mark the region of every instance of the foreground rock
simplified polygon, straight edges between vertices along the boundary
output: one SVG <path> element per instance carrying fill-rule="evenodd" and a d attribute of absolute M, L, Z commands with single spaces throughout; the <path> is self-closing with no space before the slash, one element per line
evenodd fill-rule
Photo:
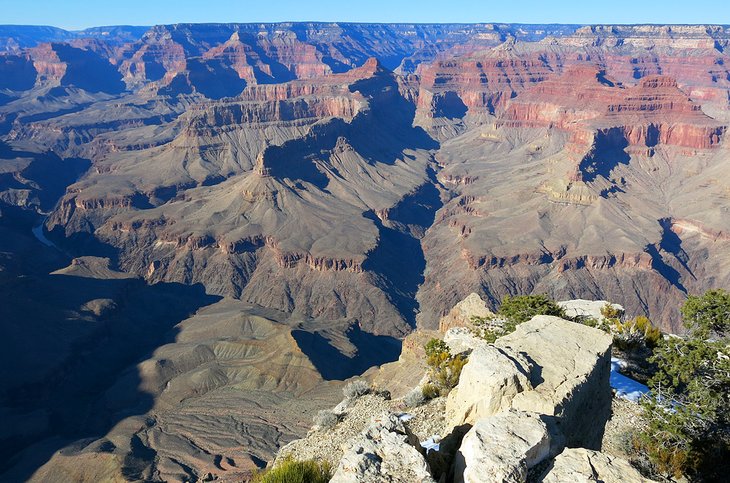
<path fill-rule="evenodd" d="M 452 354 L 456 354 L 466 352 L 470 352 L 479 346 L 484 346 L 489 344 L 484 340 L 475 335 L 470 328 L 464 327 L 455 327 L 448 330 L 443 337 L 444 342 L 448 345 Z"/>
<path fill-rule="evenodd" d="M 550 439 L 546 425 L 537 414 L 513 411 L 509 411 L 479 421 L 465 436 L 455 459 L 455 483 L 505 482 L 522 482 L 526 480 L 528 470 L 548 457 L 550 448 Z"/>
<path fill-rule="evenodd" d="M 367 483 L 372 482 L 435 483 L 429 471 L 428 466 L 422 454 L 415 448 L 420 447 L 418 440 L 397 416 L 391 414 L 383 418 L 377 418 L 369 428 L 353 441 L 351 447 L 344 455 L 331 481 L 335 483 Z"/>
<path fill-rule="evenodd" d="M 641 483 L 651 481 L 645 478 L 626 461 L 619 458 L 612 457 L 604 453 L 581 448 L 571 448 L 566 450 L 556 458 L 540 481 L 544 483 L 559 483 L 568 482 L 579 483 L 583 482 L 628 483 Z"/>
<path fill-rule="evenodd" d="M 462 371 L 459 384 L 448 396 L 446 408 L 450 423 L 454 426 L 466 423 L 473 424 L 480 418 L 487 417 L 509 408 L 515 396 L 524 391 L 532 389 L 530 381 L 530 366 L 527 359 L 518 354 L 490 345 L 483 345 L 474 349 Z"/>
<path fill-rule="evenodd" d="M 600 321 L 605 319 L 601 311 L 608 304 L 614 309 L 622 313 L 624 312 L 624 307 L 618 304 L 613 304 L 603 300 L 589 300 L 577 299 L 575 300 L 561 301 L 556 303 L 565 311 L 565 315 L 571 318 L 581 317 L 582 318 L 594 319 Z"/>
<path fill-rule="evenodd" d="M 516 393 L 511 405 L 516 409 L 553 416 L 558 430 L 566 437 L 565 444 L 572 447 L 600 448 L 604 425 L 610 415 L 611 390 L 609 381 L 610 375 L 610 352 L 612 340 L 610 336 L 599 330 L 551 316 L 536 316 L 531 320 L 518 326 L 515 332 L 499 339 L 494 346 L 514 355 L 521 355 L 531 363 L 530 380 L 535 390 Z"/>
<path fill-rule="evenodd" d="M 478 482 L 523 482 L 537 477 L 554 478 L 546 481 L 625 481 L 614 478 L 628 467 L 629 482 L 637 474 L 626 461 L 589 450 L 564 450 L 565 446 L 599 449 L 612 404 L 609 381 L 611 337 L 597 329 L 551 316 L 536 316 L 493 344 L 476 337 L 468 327 L 451 327 L 443 337 L 453 352 L 468 352 L 468 362 L 464 367 L 458 384 L 446 398 L 438 398 L 420 406 L 410 407 L 401 399 L 386 401 L 376 394 L 362 396 L 353 403 L 335 409 L 343 418 L 332 429 L 311 431 L 308 436 L 283 448 L 278 457 L 292 456 L 296 459 L 325 459 L 337 467 L 334 482 L 429 482 L 433 481 Z M 425 457 L 410 428 L 423 439 L 432 438 L 439 445 Z M 430 332 L 412 336 L 411 345 L 435 335 Z M 405 410 L 410 411 L 407 424 L 392 413 Z M 382 380 L 403 369 L 384 371 L 377 376 Z M 406 379 L 417 380 L 423 373 L 411 365 L 415 373 Z M 598 468 L 595 473 L 590 466 L 595 459 Z M 554 473 L 542 472 L 549 465 Z M 415 347 L 405 352 L 416 355 Z M 564 452 L 557 460 L 548 460 Z"/>

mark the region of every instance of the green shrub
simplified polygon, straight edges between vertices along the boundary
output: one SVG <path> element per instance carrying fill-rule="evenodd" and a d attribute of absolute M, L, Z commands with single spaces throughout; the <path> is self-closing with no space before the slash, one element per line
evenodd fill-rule
<path fill-rule="evenodd" d="M 550 315 L 565 318 L 565 314 L 562 308 L 544 294 L 539 295 L 524 295 L 511 297 L 509 296 L 504 297 L 497 313 L 500 316 L 505 319 L 505 323 L 504 327 L 505 333 L 509 333 L 513 332 L 517 325 L 527 321 L 537 315 Z"/>
<path fill-rule="evenodd" d="M 422 395 L 425 400 L 429 400 L 440 396 L 441 392 L 438 387 L 434 384 L 430 383 L 423 384 L 422 390 Z"/>
<path fill-rule="evenodd" d="M 599 327 L 600 323 L 597 319 L 587 316 L 575 316 L 574 318 L 573 316 L 573 321 L 581 324 L 584 325 L 594 328 Z"/>
<path fill-rule="evenodd" d="M 726 338 L 730 333 L 730 294 L 724 290 L 720 289 L 710 290 L 701 296 L 694 296 L 690 295 L 681 310 L 685 326 L 693 336 L 705 339 L 709 337 Z"/>
<path fill-rule="evenodd" d="M 463 368 L 468 361 L 467 357 L 463 354 L 459 354 L 449 359 L 434 369 L 432 376 L 433 379 L 440 390 L 442 395 L 446 395 L 452 389 L 457 385 Z"/>
<path fill-rule="evenodd" d="M 607 319 L 620 319 L 624 312 L 617 308 L 615 308 L 611 303 L 606 303 L 600 310 L 602 316 Z"/>
<path fill-rule="evenodd" d="M 297 461 L 289 457 L 280 464 L 273 468 L 255 475 L 253 479 L 253 483 L 328 483 L 333 474 L 331 465 L 325 461 L 311 460 Z"/>
<path fill-rule="evenodd" d="M 649 427 L 636 438 L 636 447 L 646 455 L 660 473 L 677 477 L 684 475 L 699 481 L 718 481 L 730 474 L 730 346 L 724 341 L 706 340 L 708 335 L 722 329 L 723 323 L 719 316 L 725 294 L 712 290 L 703 296 L 689 300 L 682 309 L 683 316 L 693 318 L 685 321 L 691 335 L 688 339 L 673 337 L 659 341 L 649 361 L 657 365 L 657 372 L 649 381 L 651 392 L 642 402 Z"/>
<path fill-rule="evenodd" d="M 439 364 L 444 360 L 451 356 L 449 347 L 442 339 L 432 338 L 426 344 L 424 348 L 428 365 L 432 367 Z"/>
<path fill-rule="evenodd" d="M 640 316 L 622 323 L 619 319 L 610 319 L 614 335 L 614 343 L 616 347 L 622 350 L 626 350 L 643 346 L 650 348 L 656 347 L 662 339 L 662 333 L 657 327 L 653 326 L 650 320 L 644 316 Z"/>
<path fill-rule="evenodd" d="M 495 317 L 482 317 L 472 316 L 470 320 L 472 324 L 472 328 L 471 330 L 472 334 L 484 340 L 489 343 L 493 343 L 501 336 L 505 334 L 502 328 L 493 326 L 492 323 Z"/>
<path fill-rule="evenodd" d="M 432 338 L 424 347 L 426 354 L 426 361 L 430 368 L 429 373 L 431 383 L 425 386 L 422 393 L 426 399 L 430 399 L 439 395 L 446 395 L 451 389 L 457 385 L 463 367 L 467 361 L 467 357 L 462 354 L 452 355 L 448 346 L 443 340 Z"/>

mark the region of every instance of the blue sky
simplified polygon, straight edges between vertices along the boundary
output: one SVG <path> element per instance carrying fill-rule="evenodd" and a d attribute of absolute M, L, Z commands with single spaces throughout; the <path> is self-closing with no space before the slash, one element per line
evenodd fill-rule
<path fill-rule="evenodd" d="M 146 25 L 181 22 L 253 22 L 299 20 L 370 22 L 506 22 L 529 23 L 701 23 L 730 24 L 730 0 L 598 0 L 556 1 L 542 0 L 432 0 L 408 1 L 386 0 L 311 0 L 111 0 L 0 0 L 0 24 L 18 24 L 51 25 L 72 29 L 106 25 Z"/>

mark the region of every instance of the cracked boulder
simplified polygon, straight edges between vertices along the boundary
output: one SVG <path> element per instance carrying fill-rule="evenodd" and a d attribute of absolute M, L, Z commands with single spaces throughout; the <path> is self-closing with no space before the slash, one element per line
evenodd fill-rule
<path fill-rule="evenodd" d="M 554 453 L 560 452 L 563 442 L 566 446 L 599 449 L 605 425 L 610 415 L 611 392 L 609 380 L 610 374 L 610 354 L 612 339 L 610 335 L 593 328 L 551 316 L 537 316 L 527 322 L 518 325 L 516 331 L 499 339 L 495 344 L 496 348 L 510 354 L 515 358 L 520 357 L 528 361 L 531 367 L 529 374 L 531 389 L 516 393 L 511 402 L 511 408 L 550 416 L 555 442 Z M 558 445 L 558 435 L 564 436 L 565 440 Z"/>
<path fill-rule="evenodd" d="M 581 483 L 585 482 L 620 483 L 643 483 L 651 481 L 643 477 L 626 461 L 600 452 L 581 448 L 569 448 L 556 457 L 539 481 L 543 483 L 561 483 L 566 482 Z"/>
<path fill-rule="evenodd" d="M 330 483 L 374 483 L 379 482 L 402 483 L 435 483 L 429 471 L 425 458 L 419 450 L 420 446 L 418 439 L 397 416 L 391 414 L 385 417 L 375 419 L 370 426 L 351 442 L 350 446 L 343 456 Z"/>
<path fill-rule="evenodd" d="M 466 434 L 456 455 L 454 466 L 454 483 L 500 482 L 513 483 L 526 481 L 528 470 L 548 457 L 550 450 L 550 439 L 547 427 L 538 414 L 521 412 L 513 410 L 482 419 Z"/>
<path fill-rule="evenodd" d="M 458 385 L 449 393 L 446 404 L 446 413 L 451 425 L 474 424 L 477 420 L 510 408 L 513 400 L 518 394 L 532 388 L 529 378 L 530 372 L 530 365 L 526 359 L 520 355 L 492 345 L 485 344 L 476 346 L 470 355 L 467 363 L 462 370 Z"/>

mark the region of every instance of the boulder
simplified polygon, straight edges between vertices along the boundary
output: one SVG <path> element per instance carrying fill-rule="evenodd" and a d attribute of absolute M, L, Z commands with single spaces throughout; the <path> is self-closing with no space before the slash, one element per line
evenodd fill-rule
<path fill-rule="evenodd" d="M 471 317 L 490 317 L 494 315 L 488 308 L 486 304 L 477 293 L 472 293 L 452 308 L 449 313 L 441 318 L 439 322 L 439 331 L 444 332 L 453 327 L 471 327 Z"/>
<path fill-rule="evenodd" d="M 475 336 L 471 329 L 464 327 L 454 327 L 447 330 L 443 339 L 450 349 L 452 354 L 456 354 L 460 353 L 473 351 L 476 347 L 489 344 L 485 340 Z"/>
<path fill-rule="evenodd" d="M 371 425 L 350 443 L 332 478 L 331 483 L 373 483 L 382 481 L 409 483 L 435 483 L 429 471 L 425 458 L 419 450 L 420 446 L 418 440 L 397 416 L 391 414 L 385 417 L 375 419 Z"/>
<path fill-rule="evenodd" d="M 527 470 L 549 457 L 550 439 L 546 425 L 537 414 L 521 412 L 512 410 L 479 420 L 465 436 L 455 458 L 454 467 L 454 483 L 509 482 L 526 482 Z"/>
<path fill-rule="evenodd" d="M 556 457 L 539 481 L 546 483 L 556 483 L 571 482 L 575 483 L 590 482 L 621 483 L 642 483 L 652 481 L 645 478 L 625 460 L 596 451 L 580 448 L 569 448 Z"/>
<path fill-rule="evenodd" d="M 599 449 L 605 424 L 610 415 L 611 391 L 609 382 L 610 372 L 610 354 L 612 337 L 600 330 L 551 316 L 537 316 L 529 321 L 519 325 L 514 332 L 497 340 L 495 347 L 516 357 L 521 356 L 531 364 L 530 381 L 533 390 L 520 392 L 514 395 L 511 405 L 515 409 L 552 416 L 556 427 L 564 434 L 566 446 Z M 563 448 L 553 448 L 558 451 Z"/>
<path fill-rule="evenodd" d="M 447 418 L 452 426 L 457 426 L 465 423 L 474 424 L 477 420 L 507 409 L 511 406 L 513 399 L 516 395 L 532 388 L 529 378 L 531 367 L 527 359 L 520 355 L 489 344 L 484 344 L 476 347 L 469 356 L 469 360 L 462 370 L 459 383 L 448 396 L 446 404 Z"/>
<path fill-rule="evenodd" d="M 565 311 L 565 315 L 572 318 L 578 317 L 587 318 L 591 318 L 600 321 L 605 319 L 600 310 L 607 304 L 623 313 L 625 308 L 618 304 L 613 304 L 609 302 L 601 300 L 596 301 L 590 300 L 578 299 L 558 302 L 556 303 Z"/>

